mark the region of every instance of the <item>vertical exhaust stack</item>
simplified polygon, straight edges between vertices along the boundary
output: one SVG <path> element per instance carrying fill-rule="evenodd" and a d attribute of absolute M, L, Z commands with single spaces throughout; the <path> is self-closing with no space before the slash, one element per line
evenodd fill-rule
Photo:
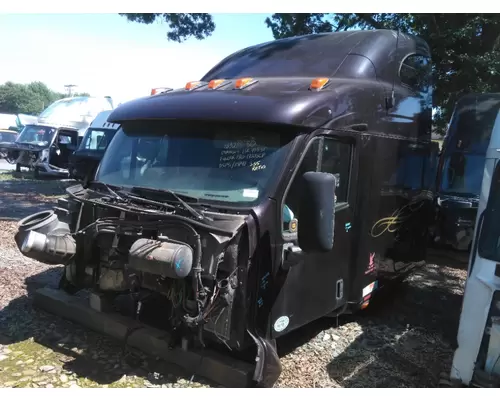
<path fill-rule="evenodd" d="M 112 97 L 110 96 L 104 96 L 108 101 L 113 109 L 115 108 L 113 102 Z"/>

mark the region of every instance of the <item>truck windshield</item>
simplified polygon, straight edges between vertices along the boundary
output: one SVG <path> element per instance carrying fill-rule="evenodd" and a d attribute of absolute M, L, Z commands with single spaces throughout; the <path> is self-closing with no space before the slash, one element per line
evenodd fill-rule
<path fill-rule="evenodd" d="M 454 111 L 447 134 L 447 144 L 445 152 L 452 152 L 458 150 L 473 153 L 486 153 L 492 131 L 500 106 L 500 94 L 486 94 L 479 96 L 479 95 L 464 97 L 457 104 Z"/>
<path fill-rule="evenodd" d="M 124 187 L 133 187 L 138 186 L 161 190 L 167 189 L 208 202 L 212 201 L 230 203 L 236 206 L 249 206 L 259 201 L 267 194 L 275 178 L 280 172 L 295 135 L 276 130 L 260 129 L 246 125 L 231 127 L 223 125 L 162 122 L 164 123 L 125 125 L 118 131 L 105 153 L 95 179 L 106 184 Z"/>
<path fill-rule="evenodd" d="M 478 196 L 480 192 L 485 162 L 485 155 L 481 154 L 468 154 L 457 151 L 445 157 L 441 185 L 441 192 L 445 194 L 456 195 L 463 195 Z"/>
<path fill-rule="evenodd" d="M 22 131 L 16 141 L 18 143 L 27 143 L 32 144 L 47 145 L 51 142 L 56 131 L 56 128 L 49 127 L 43 126 L 31 125 L 27 125 Z"/>
<path fill-rule="evenodd" d="M 440 189 L 442 193 L 461 196 L 471 196 L 478 197 L 480 192 L 487 148 L 491 137 L 492 131 L 500 105 L 500 94 L 491 93 L 482 95 L 472 95 L 466 96 L 459 100 L 454 110 L 443 148 L 443 167 L 441 171 L 441 185 Z"/>

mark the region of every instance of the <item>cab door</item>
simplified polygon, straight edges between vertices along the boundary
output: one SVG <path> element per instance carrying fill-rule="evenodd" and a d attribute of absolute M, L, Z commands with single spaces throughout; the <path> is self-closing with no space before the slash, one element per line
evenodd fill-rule
<path fill-rule="evenodd" d="M 353 213 L 349 196 L 351 181 L 354 145 L 350 142 L 332 137 L 317 137 L 310 142 L 306 151 L 284 196 L 282 222 L 282 254 L 281 273 L 286 275 L 271 312 L 272 334 L 276 337 L 330 313 L 346 304 L 352 239 L 354 230 L 352 225 Z M 315 171 L 331 173 L 337 177 L 334 240 L 333 250 L 326 253 L 306 253 L 301 250 L 297 241 L 297 229 L 300 224 L 300 189 L 301 176 L 307 171 Z"/>

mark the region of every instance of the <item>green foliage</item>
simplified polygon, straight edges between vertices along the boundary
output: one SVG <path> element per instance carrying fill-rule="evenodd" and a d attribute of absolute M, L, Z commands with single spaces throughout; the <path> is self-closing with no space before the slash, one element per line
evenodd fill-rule
<path fill-rule="evenodd" d="M 0 85 L 0 113 L 37 115 L 52 103 L 67 96 L 64 94 L 52 91 L 42 82 L 36 81 L 28 84 L 21 84 L 10 82 Z M 89 93 L 80 93 L 74 95 L 81 96 L 89 96 Z"/>
<path fill-rule="evenodd" d="M 210 14 L 202 13 L 120 13 L 120 15 L 126 17 L 129 21 L 147 24 L 152 24 L 155 20 L 167 22 L 169 30 L 167 33 L 167 37 L 169 40 L 181 43 L 188 38 L 191 37 L 201 40 L 211 35 L 216 27 Z"/>

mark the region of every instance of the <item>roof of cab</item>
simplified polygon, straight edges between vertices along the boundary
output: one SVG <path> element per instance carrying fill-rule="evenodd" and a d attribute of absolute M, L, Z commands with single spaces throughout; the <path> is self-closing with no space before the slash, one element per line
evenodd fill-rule
<path fill-rule="evenodd" d="M 121 124 L 127 121 L 146 120 L 168 120 L 215 121 L 291 125 L 314 128 L 321 126 L 343 111 L 346 100 L 342 94 L 353 89 L 359 91 L 363 90 L 363 84 L 354 80 L 332 80 L 331 90 L 313 91 L 308 90 L 311 79 L 307 79 L 307 84 L 302 83 L 297 90 L 296 80 L 292 79 L 287 82 L 292 89 L 286 90 L 274 90 L 266 89 L 267 85 L 274 86 L 275 80 L 257 82 L 264 88 L 252 90 L 213 90 L 175 91 L 137 99 L 123 104 L 114 110 L 109 117 L 108 121 Z"/>
<path fill-rule="evenodd" d="M 92 122 L 89 127 L 90 128 L 116 129 L 115 130 L 119 129 L 120 125 L 108 121 L 108 117 L 109 117 L 113 110 L 107 110 L 99 113 Z"/>
<path fill-rule="evenodd" d="M 347 104 L 356 103 L 356 108 L 362 109 L 370 98 L 362 93 L 363 89 L 380 90 L 382 82 L 392 85 L 401 61 L 406 55 L 416 53 L 430 55 L 428 44 L 420 38 L 390 30 L 374 30 L 370 31 L 354 31 L 319 34 L 283 39 L 254 46 L 240 51 L 223 60 L 201 79 L 205 82 L 214 79 L 230 79 L 233 84 L 207 91 L 207 87 L 191 90 L 180 89 L 138 99 L 123 104 L 112 112 L 107 121 L 118 123 L 137 120 L 173 119 L 186 120 L 205 120 L 235 122 L 273 123 L 315 128 L 323 125 L 349 108 Z M 243 76 L 256 78 L 258 83 L 239 90 L 233 90 L 235 79 Z M 319 91 L 308 90 L 313 78 L 330 77 L 329 86 Z M 288 71 L 279 68 L 280 64 L 287 61 L 284 51 L 293 51 L 297 66 L 292 66 Z M 350 73 L 353 68 L 361 71 L 358 75 Z M 320 68 L 313 67 L 320 62 Z"/>
<path fill-rule="evenodd" d="M 379 30 L 360 30 L 306 35 L 276 40 L 252 46 L 233 53 L 214 66 L 201 80 L 208 81 L 215 79 L 227 79 L 248 76 L 270 77 L 275 76 L 307 76 L 346 77 L 349 68 L 341 68 L 350 64 L 351 60 L 363 58 L 368 62 L 365 74 L 371 75 L 371 68 L 375 69 L 378 80 L 393 80 L 394 72 L 399 69 L 399 63 L 405 56 L 415 53 L 430 57 L 430 49 L 428 45 L 422 38 L 392 30 Z M 363 77 L 363 70 L 359 77 Z M 305 62 L 296 62 L 301 59 Z"/>

